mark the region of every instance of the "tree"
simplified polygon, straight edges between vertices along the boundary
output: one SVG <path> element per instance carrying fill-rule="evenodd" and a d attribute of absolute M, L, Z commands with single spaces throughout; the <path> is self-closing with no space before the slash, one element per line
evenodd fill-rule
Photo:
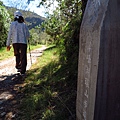
<path fill-rule="evenodd" d="M 87 3 L 88 0 L 81 0 L 82 2 L 82 9 L 81 7 L 82 11 L 82 17 L 83 17 Z"/>
<path fill-rule="evenodd" d="M 6 45 L 6 42 L 8 31 L 10 20 L 11 22 L 10 16 L 8 12 L 5 7 L 4 7 L 2 2 L 0 2 L 0 48 Z"/>
<path fill-rule="evenodd" d="M 51 16 L 48 12 L 48 16 L 45 22 L 42 24 L 46 32 L 47 33 L 52 37 L 56 44 L 56 45 L 60 45 L 59 46 L 61 57 L 65 63 L 70 62 L 71 56 L 76 55 L 74 56 L 78 56 L 79 40 L 79 38 L 80 28 L 83 16 L 86 6 L 88 0 L 57 0 L 58 4 L 58 6 L 57 8 L 53 13 Z M 47 0 L 41 0 L 43 1 L 39 4 L 45 5 L 49 5 L 45 7 L 47 8 L 51 5 L 54 0 L 48 4 Z"/>

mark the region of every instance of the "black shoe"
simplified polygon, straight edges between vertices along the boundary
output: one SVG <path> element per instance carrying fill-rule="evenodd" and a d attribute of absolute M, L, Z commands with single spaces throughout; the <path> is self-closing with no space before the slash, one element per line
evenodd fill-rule
<path fill-rule="evenodd" d="M 26 72 L 21 70 L 20 73 L 22 74 L 26 74 L 24 73 Z"/>
<path fill-rule="evenodd" d="M 23 73 L 19 74 L 24 78 L 26 78 L 26 73 L 22 74 Z"/>
<path fill-rule="evenodd" d="M 21 72 L 21 69 L 17 69 L 17 72 Z"/>

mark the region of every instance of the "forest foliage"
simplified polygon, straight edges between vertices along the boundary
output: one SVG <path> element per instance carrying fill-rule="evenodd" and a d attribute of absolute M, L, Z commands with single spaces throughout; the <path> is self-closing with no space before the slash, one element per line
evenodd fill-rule
<path fill-rule="evenodd" d="M 5 7 L 4 7 L 2 2 L 0 0 L 0 48 L 5 45 L 7 37 L 9 25 L 11 24 L 9 24 L 11 20 L 10 17 L 9 13 L 8 12 Z"/>
<path fill-rule="evenodd" d="M 72 79 L 75 82 L 77 82 L 78 59 L 79 47 L 79 39 L 80 27 L 82 19 L 82 12 L 83 14 L 82 7 L 82 1 L 80 0 L 57 0 L 58 4 L 58 6 L 54 12 L 53 10 L 53 14 L 49 14 L 49 11 L 46 20 L 42 23 L 43 29 L 44 27 L 45 32 L 51 36 L 51 38 L 56 45 L 57 46 L 59 47 L 60 55 L 60 60 L 63 65 L 67 65 L 68 67 L 68 79 Z M 39 4 L 47 6 L 46 7 L 46 8 L 50 6 L 50 5 L 54 3 L 55 2 L 47 4 L 47 0 L 44 0 Z"/>

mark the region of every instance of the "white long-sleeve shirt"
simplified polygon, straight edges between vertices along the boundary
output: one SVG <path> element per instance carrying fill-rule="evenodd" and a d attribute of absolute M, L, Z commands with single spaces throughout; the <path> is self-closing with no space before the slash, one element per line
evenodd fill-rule
<path fill-rule="evenodd" d="M 10 28 L 8 35 L 7 41 L 6 44 L 8 47 L 11 43 L 11 39 L 12 40 L 12 44 L 16 43 L 20 43 L 27 44 L 27 41 L 30 35 L 29 32 L 27 25 L 24 23 L 20 23 L 17 21 L 15 21 L 11 23 Z"/>

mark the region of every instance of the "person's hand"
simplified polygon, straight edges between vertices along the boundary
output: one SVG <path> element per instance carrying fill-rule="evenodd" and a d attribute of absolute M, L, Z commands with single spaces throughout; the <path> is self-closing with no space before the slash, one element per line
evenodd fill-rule
<path fill-rule="evenodd" d="M 11 47 L 12 46 L 7 46 L 7 51 L 10 51 Z"/>

